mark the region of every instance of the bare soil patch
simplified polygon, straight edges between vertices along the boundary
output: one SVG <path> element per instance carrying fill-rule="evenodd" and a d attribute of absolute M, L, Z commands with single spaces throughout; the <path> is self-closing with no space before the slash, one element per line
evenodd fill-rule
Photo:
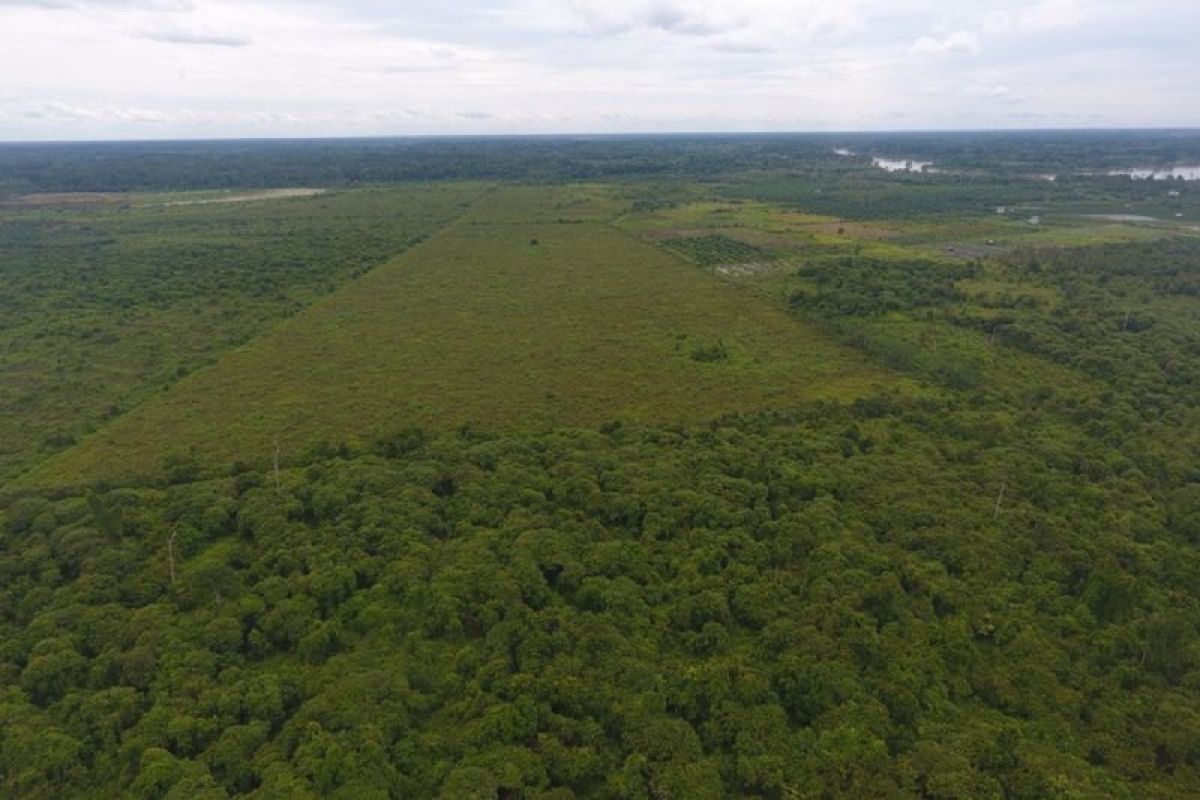
<path fill-rule="evenodd" d="M 184 200 L 171 201 L 159 204 L 163 206 L 180 206 L 246 202 L 264 200 L 310 197 L 325 193 L 327 190 L 319 188 L 296 187 L 265 190 L 260 191 Z"/>

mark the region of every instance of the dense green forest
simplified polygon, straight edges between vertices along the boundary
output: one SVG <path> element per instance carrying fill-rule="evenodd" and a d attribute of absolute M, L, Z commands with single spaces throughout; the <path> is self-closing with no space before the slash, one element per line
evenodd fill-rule
<path fill-rule="evenodd" d="M 17 798 L 772 798 L 1174 798 L 1200 796 L 1200 250 L 1194 184 L 1083 178 L 1049 182 L 1017 177 L 1031 166 L 1188 158 L 1194 134 L 933 136 L 183 144 L 169 166 L 167 144 L 0 148 L 0 175 L 14 193 L 0 205 L 0 403 L 6 413 L 0 482 L 0 794 Z M 831 150 L 903 147 L 903 154 L 962 165 L 963 174 L 889 174 Z M 234 197 L 191 189 L 311 186 L 324 194 Z M 168 192 L 80 197 L 27 193 L 132 189 Z M 458 153 L 425 168 L 397 153 Z M 423 180 L 352 189 L 354 181 Z M 534 183 L 511 180 L 535 160 Z M 135 152 L 142 172 L 118 168 Z"/>
<path fill-rule="evenodd" d="M 900 403 L 884 394 L 852 405 L 729 418 L 698 428 L 607 427 L 515 437 L 462 431 L 430 438 L 407 430 L 364 451 L 335 447 L 280 475 L 250 470 L 222 480 L 17 502 L 9 511 L 4 561 L 5 777 L 18 797 L 125 787 L 137 796 L 445 796 L 668 796 L 1173 797 L 1196 788 L 1200 639 L 1197 634 L 1195 523 L 1126 456 L 1073 430 L 1056 431 L 1059 412 L 1029 399 L 1015 422 L 984 398 Z"/>
<path fill-rule="evenodd" d="M 925 159 L 953 168 L 1009 176 L 1043 172 L 1102 171 L 1113 168 L 1200 163 L 1200 133 L 1185 131 L 1080 131 L 1009 133 L 865 133 L 644 136 L 580 136 L 250 140 L 26 144 L 0 143 L 0 192 L 28 192 L 164 190 L 306 185 L 345 185 L 417 180 L 475 179 L 532 180 L 583 180 L 660 177 L 685 179 L 712 178 L 738 172 L 789 169 L 840 171 L 845 165 L 834 149 L 848 149 L 856 154 Z"/>

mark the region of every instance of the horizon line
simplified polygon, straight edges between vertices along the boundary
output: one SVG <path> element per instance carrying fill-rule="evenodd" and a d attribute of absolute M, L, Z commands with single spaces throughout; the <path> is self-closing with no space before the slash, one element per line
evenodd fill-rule
<path fill-rule="evenodd" d="M 367 134 L 211 136 L 139 138 L 66 138 L 0 139 L 0 146 L 23 145 L 72 145 L 250 142 L 287 142 L 413 140 L 548 139 L 580 138 L 595 139 L 607 138 L 734 137 L 747 137 L 911 135 L 1027 134 L 1078 133 L 1200 133 L 1200 126 L 1107 126 L 1103 127 L 1052 126 L 1023 128 L 935 128 L 754 131 L 671 130 L 653 131 L 522 133 Z"/>

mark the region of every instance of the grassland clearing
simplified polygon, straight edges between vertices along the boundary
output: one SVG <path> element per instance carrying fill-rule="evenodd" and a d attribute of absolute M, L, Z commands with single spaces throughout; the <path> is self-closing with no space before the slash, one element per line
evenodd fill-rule
<path fill-rule="evenodd" d="M 617 223 L 622 227 L 639 231 L 649 231 L 666 228 L 687 227 L 722 228 L 748 228 L 766 232 L 785 233 L 792 232 L 810 225 L 837 222 L 837 218 L 806 213 L 765 203 L 739 200 L 704 199 L 672 205 L 646 212 L 632 212 L 621 217 Z"/>
<path fill-rule="evenodd" d="M 560 185 L 527 185 L 509 186 L 481 195 L 465 214 L 462 221 L 466 224 L 482 225 L 524 223 L 541 223 L 574 224 L 584 222 L 607 222 L 618 216 L 628 205 L 615 186 L 602 184 L 572 183 Z"/>
<path fill-rule="evenodd" d="M 522 204 L 527 195 L 520 189 L 493 193 L 459 222 L 176 385 L 44 464 L 27 479 L 32 484 L 132 478 L 151 474 L 180 449 L 210 467 L 266 458 L 277 436 L 290 454 L 316 443 L 411 426 L 446 428 L 469 423 L 492 427 L 601 423 L 608 420 L 699 421 L 732 411 L 787 405 L 813 398 L 851 398 L 897 380 L 755 294 L 739 290 L 627 234 L 601 223 L 497 222 L 522 215 L 545 216 L 555 203 Z"/>
<path fill-rule="evenodd" d="M 825 215 L 817 215 L 760 202 L 701 200 L 646 212 L 625 214 L 616 224 L 646 238 L 676 249 L 688 250 L 688 243 L 678 240 L 707 238 L 717 235 L 768 251 L 780 258 L 824 257 L 833 254 L 866 254 L 882 258 L 908 258 L 933 256 L 939 248 L 931 246 L 925 238 L 907 236 L 909 224 L 906 220 L 894 223 L 858 222 Z M 762 262 L 762 256 L 752 258 L 747 254 L 743 261 Z M 733 265 L 739 261 L 731 256 L 720 263 Z"/>
<path fill-rule="evenodd" d="M 161 248 L 165 222 L 175 248 L 196 248 L 196 258 L 239 246 L 246 224 L 336 216 L 339 207 L 383 225 L 391 208 L 415 224 L 412 235 L 396 242 L 397 253 L 452 216 L 461 216 L 453 227 L 255 340 L 268 327 L 253 317 L 268 306 L 239 299 L 199 308 L 146 307 L 115 334 L 104 325 L 103 311 L 80 313 L 94 322 L 96 343 L 65 362 L 33 347 L 8 362 L 12 406 L 42 415 L 41 440 L 2 430 L 22 465 L 100 429 L 35 473 L 41 482 L 88 480 L 113 456 L 128 467 L 107 474 L 134 477 L 156 471 L 169 452 L 186 451 L 208 467 L 263 457 L 278 435 L 293 452 L 310 444 L 405 426 L 592 424 L 616 417 L 648 421 L 696 421 L 724 413 L 820 397 L 851 397 L 875 384 L 897 380 L 824 334 L 788 317 L 783 305 L 792 292 L 805 287 L 801 266 L 845 257 L 946 262 L 982 259 L 1024 246 L 1087 244 L 1162 236 L 1165 231 L 1132 224 L 1049 215 L 1036 227 L 1011 214 L 884 220 L 860 223 L 749 201 L 697 198 L 637 212 L 631 187 L 576 183 L 488 188 L 479 184 L 411 189 L 400 207 L 395 196 L 365 191 L 331 193 L 275 203 L 229 204 L 206 201 L 238 193 L 173 194 L 159 207 L 134 210 L 89 205 L 78 213 L 98 223 L 80 232 L 82 247 L 113 218 L 122 220 L 113 250 L 136 262 L 138 246 Z M 311 303 L 371 265 L 364 262 L 351 271 L 291 282 L 283 317 Z M 1019 295 L 1035 288 L 1038 302 L 1052 302 L 1048 288 L 1008 285 L 983 277 L 960 287 L 975 297 Z M 219 343 L 196 340 L 205 327 L 229 332 Z M 84 399 L 82 387 L 99 381 L 113 389 Z M 46 212 L 29 208 L 26 219 L 50 225 Z M 179 331 L 168 341 L 152 341 L 151 331 Z M 178 263 L 178 249 L 155 250 Z M 82 414 L 90 422 L 70 427 Z"/>
<path fill-rule="evenodd" d="M 0 206 L 35 207 L 74 206 L 101 203 L 116 203 L 124 201 L 129 195 L 119 192 L 43 192 L 8 195 L 0 195 Z"/>
<path fill-rule="evenodd" d="M 0 210 L 0 405 L 11 412 L 0 415 L 0 480 L 12 476 L 127 411 L 344 283 L 409 247 L 462 210 L 462 203 L 483 191 L 477 184 L 341 192 L 280 202 L 149 207 L 121 204 L 9 207 Z"/>

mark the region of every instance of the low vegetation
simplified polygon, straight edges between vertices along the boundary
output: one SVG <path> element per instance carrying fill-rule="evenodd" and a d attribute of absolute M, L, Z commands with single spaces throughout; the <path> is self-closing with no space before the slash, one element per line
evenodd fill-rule
<path fill-rule="evenodd" d="M 772 253 L 755 246 L 721 234 L 712 234 L 701 236 L 684 236 L 672 238 L 665 241 L 666 245 L 701 266 L 710 266 L 767 261 L 773 257 Z"/>
<path fill-rule="evenodd" d="M 582 222 L 519 222 L 527 189 L 492 194 L 463 219 L 229 355 L 214 367 L 195 373 L 34 471 L 27 483 L 41 485 L 154 477 L 168 458 L 192 459 L 208 470 L 268 459 L 278 439 L 288 459 L 316 444 L 404 424 L 446 429 L 469 423 L 488 427 L 603 422 L 611 419 L 697 421 L 742 408 L 779 407 L 813 397 L 855 397 L 888 378 L 884 372 L 752 294 L 735 293 L 684 263 L 603 224 Z M 723 341 L 721 359 L 688 357 L 719 338 Z M 540 201 L 526 210 L 530 219 L 541 219 L 560 202 Z"/>
<path fill-rule="evenodd" d="M 35 204 L 0 206 L 0 406 L 11 412 L 0 416 L 0 479 L 10 478 L 54 451 L 63 449 L 344 284 L 405 250 L 454 217 L 480 188 L 426 186 L 419 190 L 394 189 L 338 193 L 306 199 L 189 206 L 164 205 L 192 201 L 182 197 L 46 198 Z"/>

